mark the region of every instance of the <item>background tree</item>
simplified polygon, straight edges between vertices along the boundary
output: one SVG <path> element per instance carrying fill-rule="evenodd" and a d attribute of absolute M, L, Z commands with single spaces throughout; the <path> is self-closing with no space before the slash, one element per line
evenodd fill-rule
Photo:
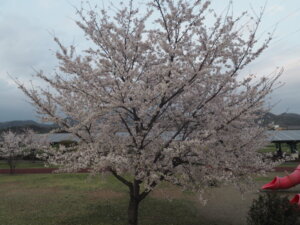
<path fill-rule="evenodd" d="M 18 134 L 11 131 L 1 133 L 0 146 L 0 157 L 6 159 L 9 165 L 10 169 L 10 174 L 14 174 L 17 162 L 17 159 L 26 155 L 28 149 L 29 149 L 33 146 L 34 140 L 34 134 L 32 131 L 28 130 L 26 131 Z"/>
<path fill-rule="evenodd" d="M 210 1 L 154 0 L 148 3 L 148 11 L 140 13 L 132 1 L 113 12 L 95 9 L 77 11 L 80 19 L 77 23 L 91 42 L 91 47 L 77 55 L 75 46 L 65 47 L 56 37 L 55 40 L 61 49 L 56 53 L 59 63 L 59 69 L 54 77 L 39 71 L 36 75 L 47 83 L 53 89 L 35 88 L 29 89 L 17 81 L 18 85 L 31 100 L 44 121 L 58 124 L 61 128 L 74 134 L 81 140 L 78 148 L 62 148 L 49 160 L 61 166 L 67 171 L 75 171 L 82 168 L 91 168 L 91 172 L 109 171 L 129 189 L 128 225 L 138 224 L 138 205 L 160 182 L 164 181 L 200 192 L 213 183 L 233 183 L 240 186 L 251 178 L 249 174 L 262 172 L 273 165 L 262 160 L 262 155 L 256 152 L 265 144 L 264 128 L 259 125 L 259 120 L 265 111 L 265 98 L 270 92 L 280 73 L 275 73 L 273 77 L 263 77 L 257 80 L 253 74 L 238 78 L 242 69 L 259 56 L 272 39 L 268 36 L 264 41 L 258 42 L 256 36 L 262 13 L 257 17 L 251 18 L 245 13 L 235 18 L 231 15 L 229 7 L 227 12 L 218 15 L 210 8 Z M 125 177 L 125 173 L 131 176 Z"/>

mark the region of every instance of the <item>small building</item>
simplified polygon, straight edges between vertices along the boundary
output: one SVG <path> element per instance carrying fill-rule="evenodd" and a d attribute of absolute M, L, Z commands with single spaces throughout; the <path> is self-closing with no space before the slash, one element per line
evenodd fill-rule
<path fill-rule="evenodd" d="M 297 143 L 299 143 L 300 141 L 300 130 L 269 130 L 271 131 L 267 131 L 269 139 L 271 143 L 275 143 L 277 151 L 279 155 L 282 154 L 282 144 L 285 143 L 290 147 L 291 153 L 297 153 Z"/>

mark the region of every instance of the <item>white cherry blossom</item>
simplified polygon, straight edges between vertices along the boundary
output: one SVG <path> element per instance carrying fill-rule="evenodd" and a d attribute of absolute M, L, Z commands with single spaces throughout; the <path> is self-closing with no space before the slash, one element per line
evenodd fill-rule
<path fill-rule="evenodd" d="M 229 183 L 240 185 L 249 179 L 251 174 L 258 174 L 274 166 L 257 152 L 266 142 L 264 131 L 259 122 L 265 111 L 265 98 L 272 90 L 281 71 L 276 71 L 272 77 L 255 78 L 253 74 L 240 78 L 241 70 L 259 56 L 271 41 L 271 37 L 258 41 L 257 32 L 262 14 L 252 19 L 245 13 L 236 18 L 227 13 L 217 16 L 213 10 L 209 10 L 210 1 L 160 0 L 153 0 L 148 3 L 149 12 L 142 14 L 132 1 L 115 13 L 97 9 L 84 10 L 80 8 L 77 12 L 80 18 L 77 23 L 91 42 L 91 47 L 81 53 L 77 52 L 75 46 L 65 47 L 58 38 L 54 38 L 60 49 L 56 54 L 59 64 L 59 70 L 54 77 L 40 72 L 35 75 L 46 82 L 50 88 L 28 87 L 17 81 L 20 88 L 31 100 L 44 121 L 56 123 L 63 129 L 77 136 L 80 140 L 78 146 L 58 149 L 49 160 L 67 171 L 76 171 L 83 168 L 90 168 L 91 172 L 108 171 L 129 188 L 130 202 L 128 213 L 130 225 L 137 225 L 138 205 L 159 183 L 163 181 L 201 192 L 206 188 L 214 184 Z"/>

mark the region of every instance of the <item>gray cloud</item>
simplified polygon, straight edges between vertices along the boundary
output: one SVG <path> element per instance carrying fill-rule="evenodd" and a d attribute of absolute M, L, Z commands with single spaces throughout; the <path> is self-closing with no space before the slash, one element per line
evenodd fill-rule
<path fill-rule="evenodd" d="M 75 25 L 73 18 L 76 18 L 72 4 L 80 6 L 80 1 L 74 0 L 29 0 L 23 1 L 11 0 L 9 1 L 0 1 L 0 121 L 19 119 L 35 119 L 34 110 L 32 106 L 26 102 L 26 98 L 7 75 L 8 72 L 11 76 L 20 78 L 22 81 L 27 82 L 32 79 L 31 75 L 35 73 L 32 68 L 39 70 L 41 69 L 50 75 L 58 64 L 53 52 L 57 49 L 51 34 L 54 34 L 60 38 L 62 42 L 68 45 L 74 43 L 82 49 L 86 44 L 82 31 Z M 300 7 L 298 0 L 291 0 L 288 4 L 283 1 L 271 3 L 270 1 L 264 20 L 263 27 L 259 32 L 263 33 L 267 30 L 273 29 L 274 25 L 278 20 L 281 21 L 276 32 L 274 42 L 266 52 L 253 63 L 243 70 L 246 73 L 254 73 L 259 76 L 268 74 L 278 67 L 284 67 L 285 71 L 280 80 L 286 84 L 273 92 L 271 103 L 280 102 L 274 107 L 273 112 L 280 113 L 286 111 L 300 113 L 300 96 L 299 94 L 300 78 L 298 74 L 300 62 L 300 47 L 298 43 L 299 35 L 295 30 L 299 28 L 299 14 L 294 10 Z M 248 8 L 250 1 L 235 1 L 235 11 L 239 12 Z M 259 0 L 250 0 L 256 7 L 264 4 Z M 93 0 L 94 4 L 99 1 Z"/>
<path fill-rule="evenodd" d="M 296 46 L 292 47 L 285 41 L 275 45 L 271 44 L 269 49 L 267 49 L 263 55 L 254 62 L 247 67 L 246 70 L 247 73 L 253 73 L 258 75 L 256 76 L 265 76 L 270 74 L 276 70 L 276 68 L 282 68 L 284 69 L 283 73 L 279 79 L 282 84 L 279 88 L 275 89 L 271 96 L 270 104 L 275 105 L 272 111 L 277 114 L 287 112 L 300 113 L 300 88 L 299 90 L 300 82 L 299 71 L 300 59 L 300 55 L 297 53 L 300 52 L 300 46 Z"/>
<path fill-rule="evenodd" d="M 32 105 L 27 102 L 28 100 L 24 95 L 17 87 L 9 76 L 16 77 L 20 80 L 27 83 L 32 79 L 34 83 L 36 82 L 32 76 L 35 73 L 33 69 L 42 70 L 46 73 L 52 74 L 57 65 L 57 61 L 55 57 L 55 53 L 57 46 L 53 40 L 53 34 L 57 35 L 63 41 L 67 40 L 66 44 L 78 41 L 79 43 L 83 40 L 77 37 L 80 31 L 76 26 L 73 20 L 62 13 L 63 17 L 50 17 L 48 20 L 43 17 L 39 20 L 38 19 L 44 12 L 37 12 L 32 15 L 24 14 L 2 13 L 0 9 L 0 99 L 0 121 L 28 119 L 37 119 Z M 49 9 L 53 11 L 58 10 L 59 0 L 54 5 L 52 1 L 43 2 L 40 6 L 45 12 L 46 17 Z"/>

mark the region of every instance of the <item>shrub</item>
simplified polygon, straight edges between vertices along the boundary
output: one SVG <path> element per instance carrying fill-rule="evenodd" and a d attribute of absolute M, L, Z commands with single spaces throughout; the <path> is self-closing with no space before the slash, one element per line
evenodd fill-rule
<path fill-rule="evenodd" d="M 276 193 L 263 193 L 265 194 L 260 194 L 258 198 L 253 200 L 252 204 L 248 213 L 247 222 L 248 225 L 295 225 L 297 221 L 299 214 L 298 206 L 292 203 L 291 205 L 286 195 L 283 197 Z"/>

